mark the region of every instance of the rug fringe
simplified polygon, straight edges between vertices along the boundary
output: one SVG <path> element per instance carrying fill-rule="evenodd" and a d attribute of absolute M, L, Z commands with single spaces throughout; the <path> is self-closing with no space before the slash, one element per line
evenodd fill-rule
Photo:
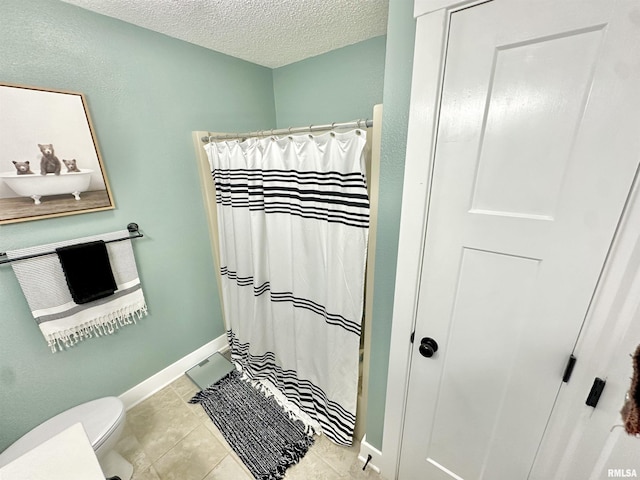
<path fill-rule="evenodd" d="M 288 399 L 268 380 L 260 380 L 253 379 L 246 374 L 238 364 L 236 367 L 241 374 L 240 378 L 244 381 L 248 383 L 267 398 L 273 397 L 275 401 L 287 414 L 290 420 L 299 421 L 305 426 L 305 433 L 308 435 L 318 435 L 322 433 L 321 425 Z"/>
<path fill-rule="evenodd" d="M 306 454 L 314 442 L 314 438 L 312 436 L 308 436 L 303 439 L 287 446 L 283 451 L 279 463 L 274 472 L 270 472 L 260 476 L 260 480 L 281 480 L 285 478 L 286 470 L 290 467 L 298 463 Z"/>
<path fill-rule="evenodd" d="M 283 480 L 288 468 L 298 463 L 308 451 L 315 441 L 312 428 L 283 408 L 276 396 L 271 393 L 268 387 L 249 379 L 241 373 L 240 369 L 234 369 L 212 385 L 197 393 L 188 402 L 192 404 L 200 404 L 219 429 L 228 442 L 257 480 Z M 264 425 L 270 433 L 275 431 L 278 445 L 272 445 L 271 454 L 256 456 L 255 452 L 249 454 L 246 447 L 258 441 L 258 445 L 264 445 L 260 436 L 254 436 L 247 432 L 261 423 L 263 418 L 278 419 L 274 424 L 269 421 Z M 264 411 L 260 411 L 255 419 L 251 416 L 257 413 L 252 409 L 245 411 L 248 403 L 255 407 L 256 401 L 264 406 Z M 240 415 L 245 423 L 250 417 L 250 424 L 243 424 L 241 431 L 234 431 L 236 421 L 234 416 Z M 237 403 L 240 397 L 245 398 L 236 394 L 229 395 L 230 389 L 249 395 L 244 402 Z M 291 425 L 284 430 L 278 426 L 278 422 L 287 422 Z M 267 457 L 269 461 L 262 461 Z"/>
<path fill-rule="evenodd" d="M 312 419 L 298 407 L 289 400 L 270 383 L 272 382 L 252 379 L 236 364 L 236 370 L 233 370 L 218 381 L 195 395 L 189 401 L 189 403 L 199 403 L 208 397 L 210 393 L 214 392 L 219 388 L 233 376 L 237 374 L 240 379 L 248 384 L 266 398 L 273 398 L 275 402 L 279 405 L 292 421 L 300 421 L 304 426 L 306 435 L 311 436 L 316 435 L 320 435 L 322 431 L 320 424 Z"/>

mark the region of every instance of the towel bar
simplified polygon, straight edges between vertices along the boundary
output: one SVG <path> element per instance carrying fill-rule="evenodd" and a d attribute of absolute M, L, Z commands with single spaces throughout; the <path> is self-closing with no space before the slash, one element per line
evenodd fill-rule
<path fill-rule="evenodd" d="M 48 252 L 44 252 L 35 254 L 27 255 L 20 257 L 10 259 L 8 258 L 1 258 L 6 257 L 6 253 L 1 251 L 0 256 L 0 265 L 22 260 L 48 255 L 55 254 L 55 251 Z M 110 240 L 105 241 L 105 243 L 109 243 L 126 240 L 143 237 L 144 235 L 140 233 L 138 224 L 134 223 L 129 223 L 127 226 L 127 230 L 129 231 L 130 235 L 126 237 Z"/>

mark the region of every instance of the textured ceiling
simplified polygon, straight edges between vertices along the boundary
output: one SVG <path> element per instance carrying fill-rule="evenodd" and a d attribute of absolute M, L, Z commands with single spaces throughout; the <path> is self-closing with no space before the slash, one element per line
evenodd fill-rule
<path fill-rule="evenodd" d="M 278 67 L 378 36 L 386 34 L 388 4 L 389 0 L 62 0 L 86 9 L 115 18 L 229 55 L 272 68 Z"/>

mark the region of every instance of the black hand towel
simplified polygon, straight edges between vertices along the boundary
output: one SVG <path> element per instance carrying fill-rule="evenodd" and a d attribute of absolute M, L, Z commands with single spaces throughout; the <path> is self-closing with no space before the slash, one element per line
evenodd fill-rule
<path fill-rule="evenodd" d="M 78 304 L 84 304 L 113 294 L 117 288 L 109 260 L 107 249 L 104 240 L 96 241 L 57 248 L 56 251 L 60 260 L 72 298 Z"/>

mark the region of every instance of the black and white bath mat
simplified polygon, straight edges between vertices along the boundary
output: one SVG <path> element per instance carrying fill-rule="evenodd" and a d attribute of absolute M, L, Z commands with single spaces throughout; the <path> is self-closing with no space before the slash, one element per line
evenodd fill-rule
<path fill-rule="evenodd" d="M 290 419 L 288 414 L 277 404 L 274 398 L 265 396 L 242 379 L 240 373 L 234 370 L 216 383 L 193 397 L 189 403 L 199 403 L 204 409 L 230 445 L 257 480 L 279 480 L 283 478 L 287 469 L 300 461 L 314 441 L 312 434 L 306 432 L 304 423 Z"/>

